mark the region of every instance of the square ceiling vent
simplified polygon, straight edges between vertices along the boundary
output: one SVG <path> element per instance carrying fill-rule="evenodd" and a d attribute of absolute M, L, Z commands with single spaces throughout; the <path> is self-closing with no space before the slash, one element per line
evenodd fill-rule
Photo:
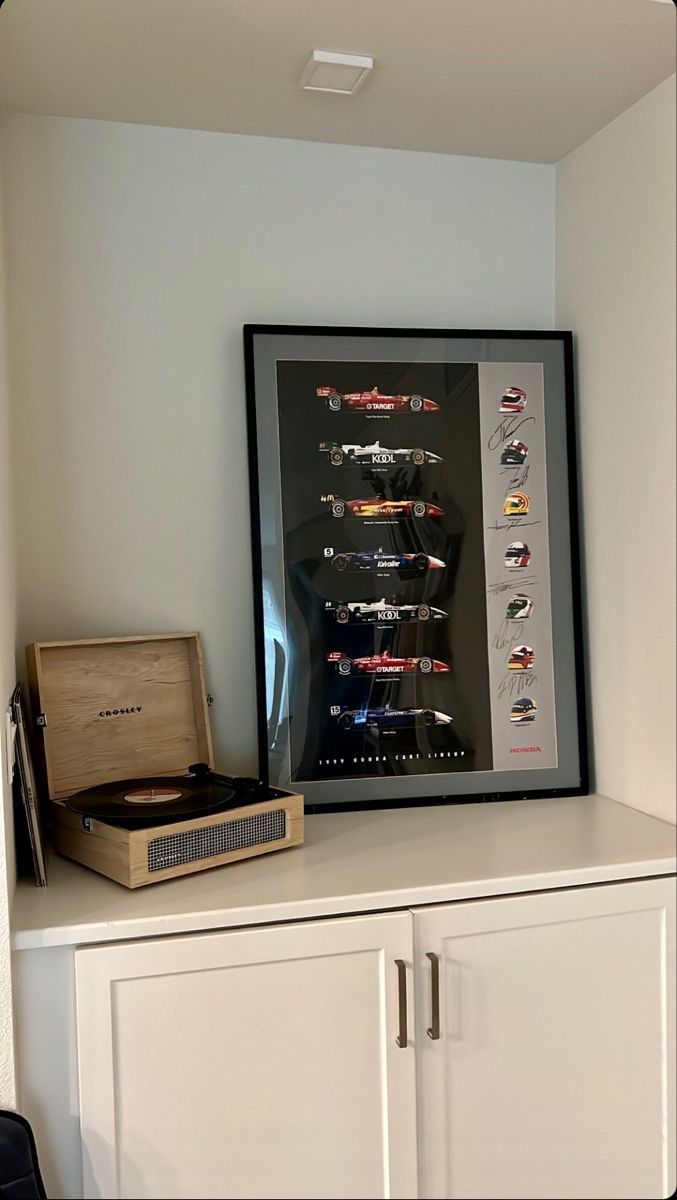
<path fill-rule="evenodd" d="M 300 87 L 306 90 L 326 92 L 343 95 L 352 95 L 357 91 L 373 68 L 374 61 L 371 56 L 359 55 L 318 50 L 314 50 L 307 62 L 300 77 Z"/>

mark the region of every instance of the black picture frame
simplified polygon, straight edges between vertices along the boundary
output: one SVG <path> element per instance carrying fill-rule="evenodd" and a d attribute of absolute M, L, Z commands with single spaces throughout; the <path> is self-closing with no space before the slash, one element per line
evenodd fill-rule
<path fill-rule="evenodd" d="M 306 797 L 306 812 L 334 811 L 556 797 L 589 793 L 587 726 L 584 677 L 573 367 L 573 336 L 570 331 L 412 328 L 249 324 L 243 327 L 248 439 L 259 765 L 260 777 L 270 784 L 301 791 Z M 281 389 L 289 372 L 298 369 L 307 381 L 309 364 L 333 363 L 352 368 L 367 363 L 397 365 L 411 374 L 425 365 L 449 371 L 462 365 L 477 369 L 477 377 L 501 366 L 541 367 L 542 378 L 543 495 L 547 514 L 546 536 L 553 705 L 551 719 L 555 740 L 555 765 L 497 770 L 479 767 L 472 773 L 457 769 L 447 774 L 437 762 L 432 772 L 358 775 L 306 778 L 307 770 L 280 769 L 280 758 L 270 754 L 270 719 L 289 728 L 296 713 L 271 710 L 270 661 L 266 676 L 266 604 L 270 599 L 271 559 L 276 560 L 277 590 L 288 587 L 287 548 L 292 531 L 284 527 L 282 515 L 286 465 L 280 442 L 280 420 L 299 429 L 299 410 L 286 412 Z M 308 664 L 298 666 L 299 677 L 317 666 L 311 654 Z M 394 714 L 390 703 L 370 711 Z M 347 412 L 341 411 L 342 424 L 349 424 Z M 484 396 L 474 406 L 483 412 Z M 488 615 L 485 641 L 489 647 Z M 292 691 L 288 676 L 283 686 Z"/>

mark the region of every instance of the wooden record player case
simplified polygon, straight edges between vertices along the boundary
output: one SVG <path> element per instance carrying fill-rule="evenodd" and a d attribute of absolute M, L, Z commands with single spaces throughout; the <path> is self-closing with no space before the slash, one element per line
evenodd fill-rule
<path fill-rule="evenodd" d="M 129 887 L 133 888 L 299 844 L 303 841 L 303 800 L 300 795 L 276 790 L 270 799 L 204 816 L 132 830 L 69 812 L 62 800 L 80 790 L 119 780 L 185 775 L 192 764 L 202 762 L 214 767 L 200 637 L 196 632 L 61 642 L 35 643 L 26 648 L 32 714 L 42 736 L 44 785 L 53 804 L 54 845 L 57 851 Z"/>

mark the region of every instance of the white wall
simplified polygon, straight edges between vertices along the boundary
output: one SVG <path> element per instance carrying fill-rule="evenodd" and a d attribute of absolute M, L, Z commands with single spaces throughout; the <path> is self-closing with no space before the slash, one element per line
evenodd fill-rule
<path fill-rule="evenodd" d="M 674 551 L 675 345 L 675 80 L 673 76 L 566 158 L 557 166 L 557 324 L 577 331 L 578 392 L 589 660 L 596 785 L 605 794 L 664 818 L 675 821 L 674 733 L 675 729 L 675 566 Z"/>
<path fill-rule="evenodd" d="M 5 712 L 15 681 L 15 600 L 10 453 L 9 387 L 7 361 L 6 312 L 2 195 L 0 187 L 0 1107 L 13 1107 L 15 1102 L 12 1009 L 11 1000 L 9 933 L 10 909 L 15 879 L 11 793 L 5 783 L 7 754 Z"/>
<path fill-rule="evenodd" d="M 241 325 L 250 321 L 549 328 L 554 312 L 554 170 L 550 166 L 347 147 L 54 118 L 15 117 L 6 122 L 7 205 L 16 437 L 20 641 L 199 627 L 204 633 L 218 765 L 248 772 L 256 767 L 249 532 Z"/>

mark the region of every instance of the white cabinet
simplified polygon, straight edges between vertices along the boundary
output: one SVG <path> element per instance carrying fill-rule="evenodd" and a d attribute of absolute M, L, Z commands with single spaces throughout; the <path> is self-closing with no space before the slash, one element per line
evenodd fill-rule
<path fill-rule="evenodd" d="M 674 879 L 654 880 L 440 905 L 417 910 L 99 946 L 75 951 L 84 1195 L 88 1197 L 170 1200 L 180 1197 L 334 1198 L 413 1197 L 470 1200 L 577 1200 L 657 1198 L 670 1195 L 674 1085 Z"/>
<path fill-rule="evenodd" d="M 17 1017 L 18 1106 L 34 1126 L 48 1196 L 88 1200 L 259 1197 L 265 1200 L 388 1197 L 578 1200 L 661 1200 L 674 1190 L 675 828 L 599 796 L 308 816 L 306 845 L 290 853 L 131 892 L 64 859 L 51 861 L 49 889 L 19 884 L 14 910 L 13 985 Z M 433 960 L 439 965 L 439 1039 L 429 1038 Z M 402 1014 L 397 961 L 405 965 L 408 1045 L 398 1047 Z"/>
<path fill-rule="evenodd" d="M 666 1197 L 674 1190 L 674 1103 L 674 981 L 675 975 L 674 880 L 664 879 L 430 907 L 415 913 L 420 1194 L 428 1200 L 440 1197 L 531 1200 Z M 439 1021 L 432 1019 L 439 994 Z"/>
<path fill-rule="evenodd" d="M 398 986 L 407 984 L 408 1022 L 413 1023 L 412 922 L 406 912 L 78 949 L 75 957 L 84 1193 L 86 1197 L 166 1198 L 185 1197 L 337 1198 L 416 1197 L 415 1047 L 396 1044 L 406 1014 Z"/>

